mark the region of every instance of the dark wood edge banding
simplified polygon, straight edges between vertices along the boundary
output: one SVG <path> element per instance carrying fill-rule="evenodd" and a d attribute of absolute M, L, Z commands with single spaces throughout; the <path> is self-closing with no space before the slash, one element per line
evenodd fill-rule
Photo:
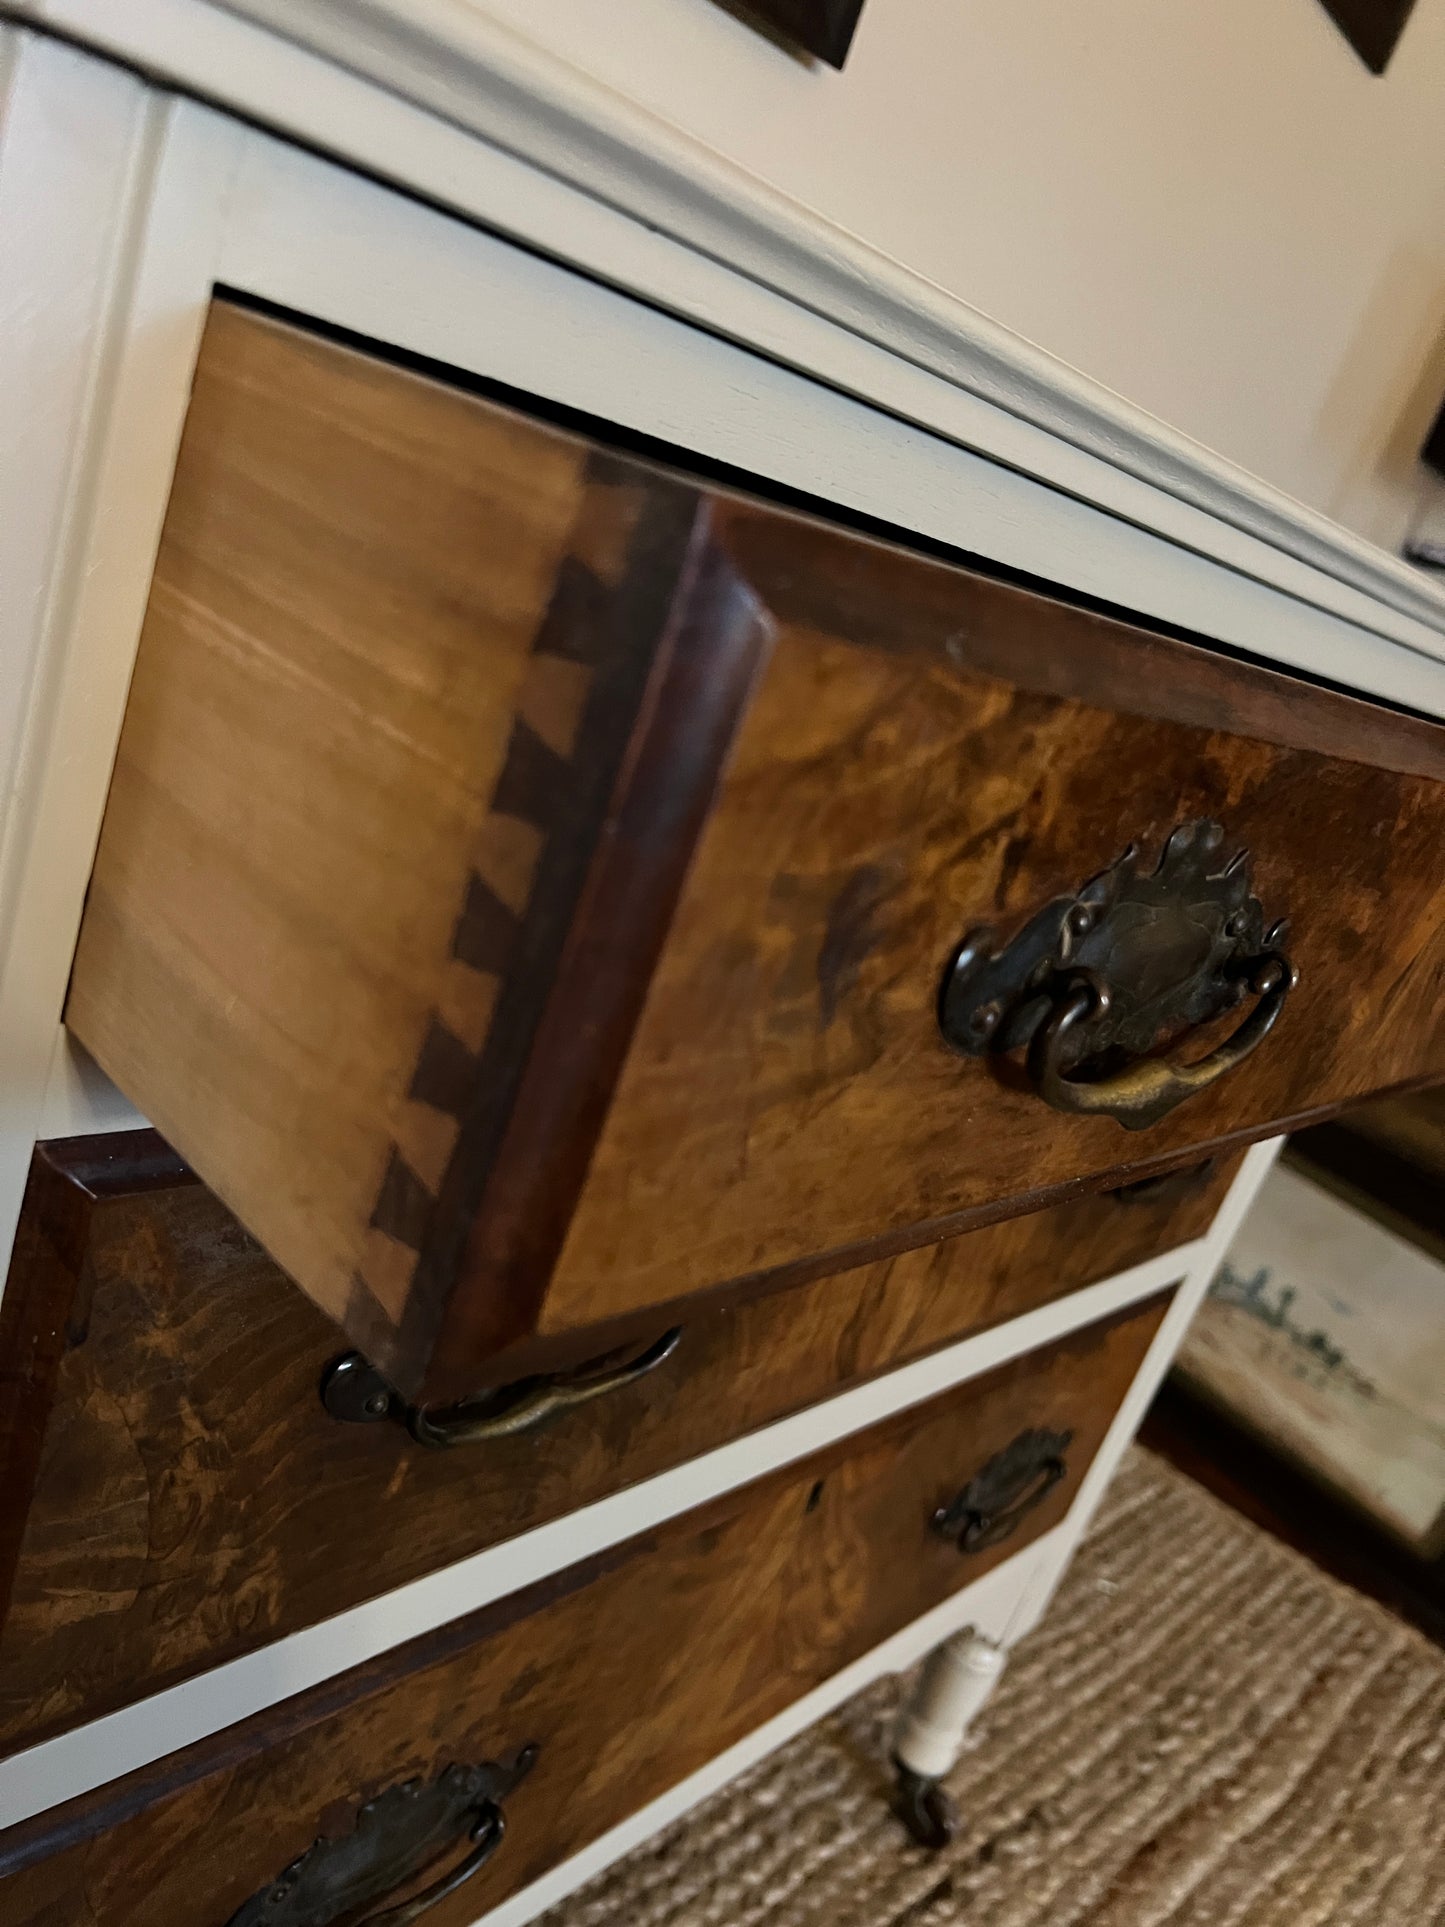
<path fill-rule="evenodd" d="M 449 1302 L 427 1395 L 442 1398 L 466 1395 L 499 1349 L 532 1331 L 692 858 L 739 721 L 772 642 L 772 625 L 715 535 L 705 508 L 595 853 L 506 1133 L 472 1229 L 460 1289 Z"/>
<path fill-rule="evenodd" d="M 1199 1162 L 1205 1156 L 1224 1159 L 1259 1141 L 1325 1122 L 1363 1099 L 1353 1098 L 1259 1123 L 1154 1159 L 1142 1160 L 1055 1186 L 1016 1193 L 982 1206 L 913 1224 L 866 1241 L 833 1248 L 769 1270 L 734 1276 L 707 1288 L 576 1328 L 526 1336 L 476 1364 L 467 1381 L 478 1386 L 501 1383 L 538 1371 L 564 1369 L 604 1350 L 644 1341 L 673 1324 L 687 1325 L 755 1300 L 867 1264 L 880 1262 L 1013 1218 L 1067 1204 L 1087 1195 L 1159 1176 Z M 1398 1095 L 1439 1082 L 1432 1076 L 1404 1082 L 1377 1095 Z"/>
<path fill-rule="evenodd" d="M 1101 709 L 1235 735 L 1399 773 L 1445 780 L 1445 725 L 1295 678 L 1287 669 L 1240 661 L 1199 643 L 1167 637 L 1021 587 L 802 515 L 764 508 L 738 495 L 718 500 L 730 543 L 747 578 L 779 623 L 815 628 L 870 649 L 942 654 L 960 669 L 998 679 L 1032 693 L 1080 702 Z M 902 605 L 910 612 L 906 630 L 897 621 Z"/>
<path fill-rule="evenodd" d="M 35 1146 L 0 1312 L 0 1594 L 0 1625 L 4 1624 L 39 1466 L 60 1363 L 68 1346 L 81 1340 L 89 1313 L 85 1257 L 95 1203 L 108 1196 L 196 1182 L 189 1169 L 156 1132 L 148 1129 L 49 1141 Z"/>
<path fill-rule="evenodd" d="M 423 1180 L 405 1140 L 393 1144 L 371 1218 L 372 1254 L 391 1277 L 401 1268 L 406 1285 L 399 1322 L 382 1315 L 383 1292 L 360 1265 L 346 1324 L 403 1391 L 418 1392 L 440 1319 L 457 1280 L 473 1220 L 504 1134 L 646 683 L 693 533 L 698 497 L 691 487 L 595 451 L 586 464 L 579 525 L 602 504 L 631 517 L 618 579 L 604 580 L 581 554 L 564 555 L 523 675 L 507 753 L 496 783 L 453 935 L 447 994 L 454 1008 L 486 1008 L 480 1047 L 470 1049 L 438 1010 L 428 1024 L 407 1093 L 409 1105 L 452 1132 L 452 1148 L 435 1191 Z M 574 735 L 565 749 L 548 742 L 528 712 L 557 663 L 583 672 L 587 685 Z M 515 879 L 521 849 L 529 871 L 524 900 L 506 902 L 489 871 L 489 851 L 500 840 L 511 856 L 505 867 Z"/>

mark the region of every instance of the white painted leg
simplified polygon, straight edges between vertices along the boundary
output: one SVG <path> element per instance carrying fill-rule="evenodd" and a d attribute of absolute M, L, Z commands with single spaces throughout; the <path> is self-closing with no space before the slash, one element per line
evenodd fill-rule
<path fill-rule="evenodd" d="M 993 1691 L 1004 1669 L 1007 1654 L 1002 1646 L 968 1627 L 934 1650 L 925 1663 L 920 1679 L 898 1719 L 892 1753 L 897 1773 L 897 1808 L 902 1819 L 920 1845 L 936 1849 L 949 1842 L 956 1830 L 956 1815 L 939 1782 L 958 1761 L 971 1722 Z"/>

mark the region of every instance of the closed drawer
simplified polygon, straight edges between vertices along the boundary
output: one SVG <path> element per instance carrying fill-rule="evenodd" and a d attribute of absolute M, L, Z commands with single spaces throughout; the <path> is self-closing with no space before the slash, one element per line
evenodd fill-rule
<path fill-rule="evenodd" d="M 860 1262 L 1056 1198 L 1075 1180 L 1120 1181 L 1445 1068 L 1444 730 L 655 469 L 379 360 L 218 303 L 206 335 L 73 977 L 67 1021 L 109 1072 L 296 1279 L 406 1390 L 456 1398 L 598 1327 L 620 1331 L 688 1297 Z"/>
<path fill-rule="evenodd" d="M 287 1911 L 264 1896 L 320 1832 L 345 1835 L 360 1805 L 399 1784 L 536 1750 L 535 1766 L 505 1802 L 507 1839 L 490 1863 L 432 1917 L 438 1927 L 460 1927 L 677 1782 L 801 1695 L 1060 1519 L 1161 1319 L 1162 1299 L 1019 1362 L 519 1595 L 385 1655 L 353 1676 L 330 1683 L 80 1801 L 0 1834 L 0 1916 L 12 1927 L 85 1920 L 89 1927 L 327 1926 L 332 1910 Z M 955 1510 L 953 1538 L 931 1524 L 1002 1450 L 1030 1432 L 1038 1467 L 1061 1461 L 1065 1476 L 1035 1478 L 1017 1508 L 970 1534 Z M 465 1820 L 426 1844 L 426 1862 L 465 1852 Z M 348 1920 L 383 1897 L 353 1892 Z"/>
<path fill-rule="evenodd" d="M 747 1305 L 696 1310 L 673 1352 L 650 1372 L 528 1429 L 443 1450 L 423 1449 L 398 1422 L 338 1423 L 319 1394 L 343 1347 L 337 1333 L 153 1133 L 55 1142 L 37 1154 L 0 1321 L 0 1752 L 7 1753 L 327 1617 L 684 1460 L 930 1349 L 1040 1304 L 1203 1232 L 1231 1174 L 1224 1169 L 1182 1196 L 1122 1201 L 1097 1195 Z"/>

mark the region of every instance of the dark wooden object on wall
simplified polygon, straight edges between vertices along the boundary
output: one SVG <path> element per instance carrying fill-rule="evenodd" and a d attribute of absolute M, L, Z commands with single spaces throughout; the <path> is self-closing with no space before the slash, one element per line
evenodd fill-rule
<path fill-rule="evenodd" d="M 548 1580 L 70 1804 L 0 1833 L 0 1916 L 8 1926 L 217 1927 L 308 1847 L 319 1830 L 346 1832 L 360 1804 L 407 1777 L 430 1781 L 449 1764 L 507 1759 L 534 1742 L 537 1763 L 507 1800 L 507 1841 L 475 1882 L 435 1912 L 436 1927 L 463 1927 L 1061 1519 L 1167 1308 L 1167 1294 L 1016 1362 Z M 1067 1474 L 1005 1539 L 966 1554 L 931 1528 L 932 1515 L 1022 1432 L 1037 1425 L 1068 1434 Z"/>
<path fill-rule="evenodd" d="M 1377 75 L 1383 73 L 1414 8 L 1415 0 L 1320 0 L 1322 4 L 1368 68 Z"/>
<path fill-rule="evenodd" d="M 408 1396 L 447 1400 L 680 1323 L 701 1295 L 737 1295 L 882 1258 L 1061 1198 L 1075 1182 L 1124 1183 L 1445 1070 L 1445 730 L 615 455 L 411 372 L 218 302 L 206 334 L 73 976 L 67 1020 L 100 1063 L 285 1267 Z M 1254 891 L 1301 973 L 1273 1032 L 1245 1063 L 1143 1129 L 1049 1109 L 1017 1057 L 960 1055 L 938 1026 L 938 989 L 964 935 L 987 923 L 1002 943 L 1138 845 L 1146 875 L 1182 823 L 1218 821 L 1218 863 L 1247 851 Z M 1214 1049 L 1238 1013 L 1161 1040 L 1179 1060 Z"/>
<path fill-rule="evenodd" d="M 317 1390 L 341 1337 L 152 1132 L 53 1142 L 37 1151 L 0 1323 L 0 1522 L 0 1753 L 6 1754 L 334 1614 L 734 1438 L 886 1369 L 1202 1234 L 1233 1173 L 1221 1168 L 1195 1190 L 1122 1200 L 1099 1194 L 763 1300 L 697 1315 L 665 1368 L 537 1431 L 449 1452 L 424 1451 L 397 1424 L 342 1425 L 324 1411 Z"/>
<path fill-rule="evenodd" d="M 716 0 L 728 10 L 747 22 L 754 22 L 783 41 L 839 69 L 843 68 L 865 0 Z"/>

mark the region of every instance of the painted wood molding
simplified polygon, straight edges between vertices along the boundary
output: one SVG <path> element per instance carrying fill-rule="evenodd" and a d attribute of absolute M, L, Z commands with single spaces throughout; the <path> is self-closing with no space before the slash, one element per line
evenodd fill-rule
<path fill-rule="evenodd" d="M 459 0 L 111 0 L 0 0 L 0 10 L 76 36 L 216 98 L 194 50 L 210 21 L 239 18 L 466 130 L 617 212 L 621 212 L 1000 411 L 1246 534 L 1440 633 L 1445 632 L 1445 589 L 1401 560 L 1195 442 L 779 192 L 699 141 Z M 984 424 L 972 447 L 1009 461 L 1005 434 L 995 447 Z M 174 21 L 183 12 L 189 23 L 185 50 L 175 36 Z M 178 52 L 157 59 L 169 35 Z M 1039 479 L 1068 486 L 1039 466 Z"/>

